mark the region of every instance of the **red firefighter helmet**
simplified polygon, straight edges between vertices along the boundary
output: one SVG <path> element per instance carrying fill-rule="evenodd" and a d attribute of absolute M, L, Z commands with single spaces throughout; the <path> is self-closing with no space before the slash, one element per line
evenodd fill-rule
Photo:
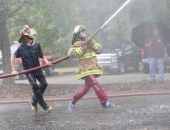
<path fill-rule="evenodd" d="M 18 41 L 19 43 L 23 42 L 23 40 L 24 36 L 29 37 L 27 38 L 31 39 L 30 36 L 31 35 L 37 34 L 37 33 L 34 28 L 30 28 L 29 25 L 25 25 L 23 26 L 24 28 L 20 30 L 20 36 L 21 36 L 19 40 Z"/>
<path fill-rule="evenodd" d="M 26 31 L 30 29 L 29 25 L 25 25 L 23 26 L 24 28 L 20 30 L 20 36 L 23 36 Z"/>

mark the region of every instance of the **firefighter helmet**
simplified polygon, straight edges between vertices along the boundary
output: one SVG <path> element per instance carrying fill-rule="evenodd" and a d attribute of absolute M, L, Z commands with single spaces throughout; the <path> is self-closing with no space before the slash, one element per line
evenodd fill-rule
<path fill-rule="evenodd" d="M 28 25 L 24 25 L 24 27 L 25 28 L 21 29 L 20 34 L 21 37 L 20 38 L 18 41 L 20 43 L 21 41 L 22 43 L 25 36 L 29 39 L 33 39 L 29 37 L 32 35 L 37 34 L 36 30 L 34 28 L 30 28 Z"/>
<path fill-rule="evenodd" d="M 75 38 L 79 32 L 84 31 L 86 27 L 84 26 L 86 25 L 77 25 L 74 29 L 73 34 L 73 38 Z"/>

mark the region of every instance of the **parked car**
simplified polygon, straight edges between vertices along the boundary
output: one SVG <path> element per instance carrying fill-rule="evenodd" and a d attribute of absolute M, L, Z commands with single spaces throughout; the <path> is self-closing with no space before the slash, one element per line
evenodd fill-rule
<path fill-rule="evenodd" d="M 142 64 L 141 60 L 140 51 L 132 46 L 131 43 L 122 43 L 120 48 L 105 50 L 99 55 L 97 55 L 98 63 L 102 66 L 104 71 L 109 71 L 110 74 L 121 74 L 125 73 L 126 69 L 130 67 L 134 68 L 137 71 L 141 71 L 143 67 Z"/>
<path fill-rule="evenodd" d="M 42 48 L 42 52 L 45 57 L 50 61 L 53 62 L 51 61 L 57 60 L 57 58 L 54 52 L 51 51 L 47 53 L 44 52 Z M 21 58 L 16 58 L 15 60 L 15 64 L 16 66 L 15 67 L 16 71 L 23 71 L 22 61 Z M 55 65 L 52 66 L 43 68 L 43 69 L 45 72 L 47 76 L 50 76 L 54 74 Z M 13 46 L 12 44 L 10 48 L 11 50 L 11 54 L 15 54 L 13 53 L 17 50 L 21 43 L 15 42 L 14 42 Z M 19 74 L 19 79 L 22 79 L 26 77 L 25 74 L 21 74 L 20 76 Z M 40 60 L 40 65 L 44 65 L 45 63 L 44 61 L 40 59 L 39 62 Z"/>

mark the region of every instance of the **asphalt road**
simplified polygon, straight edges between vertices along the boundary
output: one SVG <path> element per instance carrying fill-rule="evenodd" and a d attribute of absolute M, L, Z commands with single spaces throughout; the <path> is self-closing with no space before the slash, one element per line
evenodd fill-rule
<path fill-rule="evenodd" d="M 111 75 L 105 74 L 102 76 L 98 77 L 98 82 L 101 84 L 107 84 L 123 82 L 139 82 L 144 80 L 148 80 L 149 82 L 149 74 L 145 74 L 141 72 L 137 73 L 129 73 L 131 72 L 120 75 Z M 56 75 L 48 77 L 46 77 L 48 84 L 84 84 L 84 80 L 77 80 L 76 78 L 76 74 L 74 73 L 70 74 L 68 74 Z M 17 77 L 15 81 L 16 83 L 20 83 L 29 84 L 29 81 L 28 83 L 27 79 L 22 80 L 18 80 Z M 170 78 L 170 73 L 165 73 L 164 75 L 164 79 L 167 80 L 169 80 L 170 79 L 169 76 Z M 156 76 L 157 78 L 157 73 Z"/>
<path fill-rule="evenodd" d="M 1 114 L 0 122 L 0 126 L 1 130 L 169 130 L 170 126 L 170 115 L 169 117 L 170 109 L 170 101 L 169 103 L 170 96 L 164 95 L 158 95 L 154 96 L 143 96 L 137 97 L 113 98 L 109 101 L 116 104 L 114 108 L 108 109 L 102 109 L 98 99 L 81 100 L 75 105 L 75 110 L 71 112 L 67 110 L 69 101 L 48 102 L 48 104 L 53 106 L 53 110 L 49 113 L 44 112 L 38 105 L 39 109 L 37 113 L 33 112 L 30 107 L 29 103 L 13 104 L 6 104 L 0 105 L 0 116 Z"/>
<path fill-rule="evenodd" d="M 78 102 L 75 107 L 75 110 L 71 112 L 67 110 L 69 101 L 64 101 L 46 102 L 50 105 L 53 106 L 53 110 L 49 113 L 44 112 L 38 104 L 39 109 L 37 113 L 33 112 L 29 104 L 30 103 L 0 104 L 0 128 L 3 130 L 169 130 L 170 126 L 170 115 L 169 117 L 170 109 L 170 95 L 154 95 L 152 96 L 136 96 L 128 97 L 110 98 L 109 101 L 115 104 L 115 107 L 111 109 L 103 109 L 100 104 L 98 99 L 83 99 Z M 149 79 L 149 75 L 141 73 L 127 73 L 122 75 L 104 75 L 98 78 L 99 83 L 103 84 L 107 83 L 130 82 L 138 82 Z M 84 81 L 80 80 L 76 80 L 76 75 L 74 74 L 58 75 L 47 77 L 48 84 L 84 84 Z M 28 84 L 28 80 L 20 80 L 16 79 L 16 83 L 24 83 Z M 165 80 L 169 80 L 170 73 L 165 73 Z M 63 98 L 68 98 L 72 97 L 72 95 L 62 95 Z M 89 93 L 85 96 L 91 95 L 95 96 L 94 93 Z M 126 91 L 122 93 L 130 93 L 133 91 Z M 108 91 L 107 94 L 113 93 Z M 46 100 L 49 97 L 45 97 Z"/>

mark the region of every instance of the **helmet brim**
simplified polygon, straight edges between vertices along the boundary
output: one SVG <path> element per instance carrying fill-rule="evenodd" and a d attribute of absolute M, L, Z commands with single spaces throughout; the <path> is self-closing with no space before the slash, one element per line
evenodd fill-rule
<path fill-rule="evenodd" d="M 85 30 L 86 26 L 85 28 L 85 25 L 79 25 L 75 27 L 73 33 L 76 34 L 83 30 Z"/>
<path fill-rule="evenodd" d="M 17 41 L 20 43 L 24 41 L 23 40 L 24 36 L 28 37 L 28 39 L 33 39 L 28 36 L 37 34 L 36 30 L 33 28 L 28 30 L 20 37 L 21 38 Z"/>

